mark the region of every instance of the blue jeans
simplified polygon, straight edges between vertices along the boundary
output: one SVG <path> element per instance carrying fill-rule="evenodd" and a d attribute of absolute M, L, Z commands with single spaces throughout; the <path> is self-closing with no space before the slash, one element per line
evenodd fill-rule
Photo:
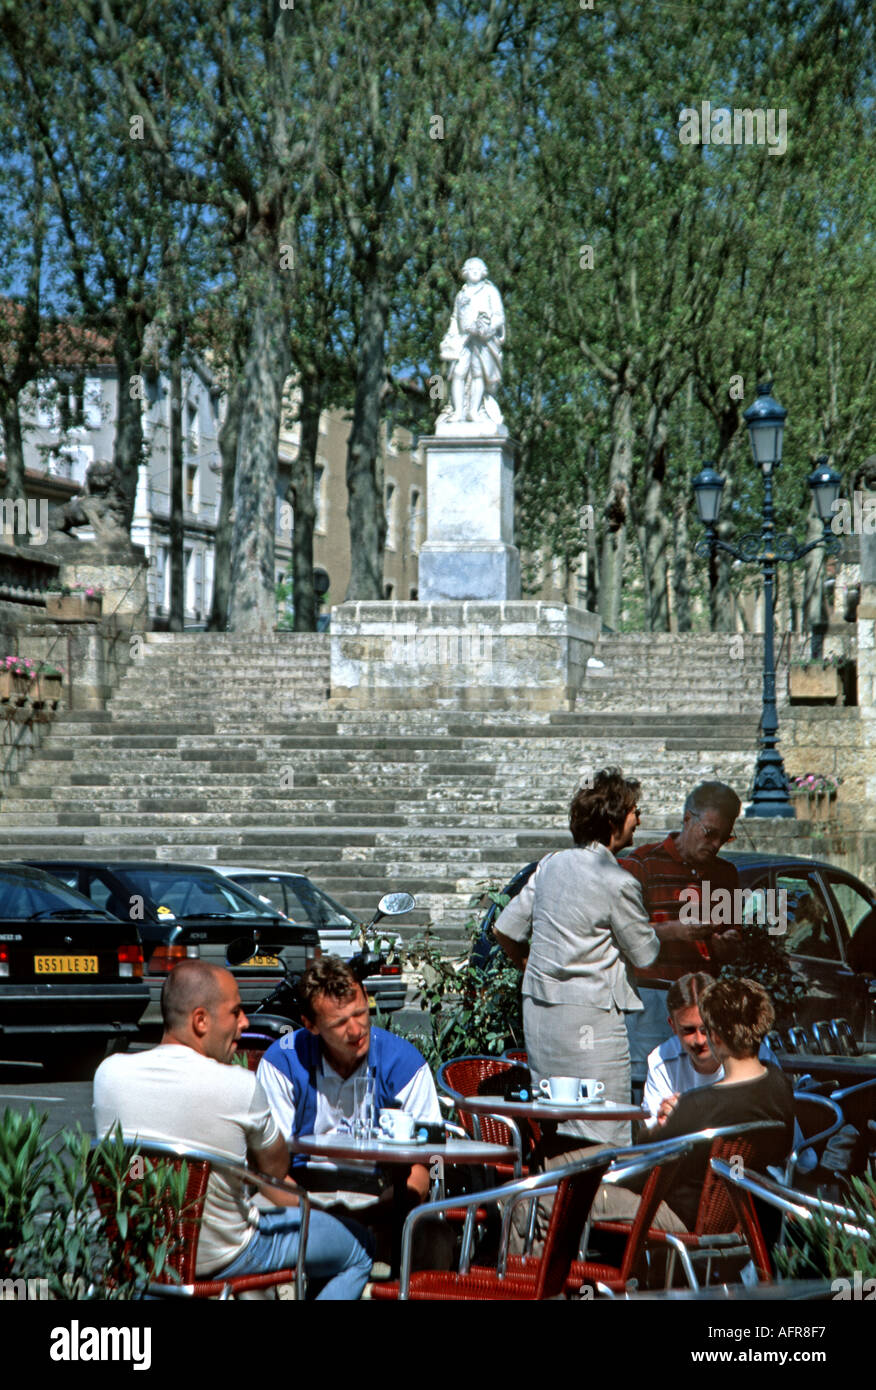
<path fill-rule="evenodd" d="M 312 1278 L 327 1281 L 317 1296 L 318 1300 L 358 1300 L 368 1280 L 373 1260 L 362 1242 L 339 1221 L 320 1210 L 311 1208 L 305 1255 L 305 1272 Z M 211 1279 L 268 1272 L 296 1266 L 301 1210 L 297 1207 L 284 1207 L 273 1211 L 260 1213 L 258 1228 L 245 1249 L 223 1271 L 209 1275 Z"/>

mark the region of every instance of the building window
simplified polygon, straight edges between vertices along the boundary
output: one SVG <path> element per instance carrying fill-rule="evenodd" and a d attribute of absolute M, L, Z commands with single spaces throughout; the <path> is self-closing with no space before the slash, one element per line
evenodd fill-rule
<path fill-rule="evenodd" d="M 422 539 L 422 523 L 421 494 L 419 488 L 412 488 L 410 493 L 409 524 L 410 548 L 414 553 L 418 552 Z"/>
<path fill-rule="evenodd" d="M 168 580 L 168 573 L 167 569 L 168 553 L 167 547 L 159 546 L 155 553 L 155 567 L 153 593 L 154 604 L 157 612 L 162 613 L 167 610 L 167 597 L 166 588 Z"/>
<path fill-rule="evenodd" d="M 409 597 L 410 601 L 418 601 L 418 589 L 415 587 L 411 587 L 409 591 Z"/>
<path fill-rule="evenodd" d="M 326 528 L 325 523 L 325 465 L 317 462 L 314 467 L 314 481 L 313 486 L 315 518 L 314 524 L 317 531 L 324 532 Z"/>
<path fill-rule="evenodd" d="M 388 480 L 385 485 L 386 548 L 397 549 L 396 522 L 396 486 L 394 482 Z"/>
<path fill-rule="evenodd" d="M 394 583 L 390 581 L 386 581 L 384 584 L 384 600 L 392 600 L 394 597 L 394 591 L 395 587 Z"/>
<path fill-rule="evenodd" d="M 185 495 L 184 502 L 185 510 L 192 513 L 196 513 L 198 509 L 198 469 L 196 464 L 187 464 L 185 468 Z"/>
<path fill-rule="evenodd" d="M 190 402 L 187 405 L 187 440 L 188 450 L 191 455 L 197 457 L 200 451 L 200 436 L 198 410 L 197 405 Z"/>

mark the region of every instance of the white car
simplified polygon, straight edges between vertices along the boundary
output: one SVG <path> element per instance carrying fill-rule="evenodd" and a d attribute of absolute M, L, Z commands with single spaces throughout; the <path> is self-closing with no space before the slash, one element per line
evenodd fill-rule
<path fill-rule="evenodd" d="M 363 925 L 355 915 L 345 909 L 304 875 L 249 866 L 217 865 L 216 870 L 282 913 L 296 924 L 315 926 L 319 933 L 321 951 L 348 960 L 361 949 L 359 934 Z M 390 941 L 391 960 L 380 968 L 380 973 L 366 977 L 363 982 L 371 1006 L 384 1014 L 403 1008 L 406 994 L 400 959 L 395 953 L 402 943 L 396 934 L 380 933 L 380 941 Z"/>

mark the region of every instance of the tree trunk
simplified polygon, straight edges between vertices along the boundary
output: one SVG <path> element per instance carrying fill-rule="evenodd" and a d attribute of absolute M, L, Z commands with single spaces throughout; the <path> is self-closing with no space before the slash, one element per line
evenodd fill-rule
<path fill-rule="evenodd" d="M 814 658 L 822 657 L 824 640 L 830 617 L 826 600 L 825 585 L 825 555 L 823 550 L 815 549 L 805 557 L 803 566 L 804 580 L 803 601 L 804 629 L 810 632 L 810 655 Z M 812 504 L 807 519 L 807 541 L 820 537 L 823 529 Z"/>
<path fill-rule="evenodd" d="M 621 386 L 614 398 L 612 409 L 612 454 L 609 467 L 608 489 L 603 509 L 604 527 L 599 582 L 599 610 L 603 623 L 614 631 L 619 624 L 627 523 L 629 511 L 629 493 L 632 470 L 632 395 Z"/>
<path fill-rule="evenodd" d="M 294 525 L 292 541 L 292 569 L 295 631 L 317 631 L 317 606 L 313 580 L 313 542 L 316 517 L 314 490 L 315 465 L 319 436 L 319 425 L 323 394 L 320 382 L 314 374 L 306 373 L 301 378 L 302 397 L 299 411 L 300 437 L 297 455 L 291 466 L 288 498 L 294 509 Z"/>
<path fill-rule="evenodd" d="M 673 587 L 675 603 L 676 628 L 679 633 L 686 633 L 692 630 L 690 594 L 690 549 L 688 525 L 688 497 L 684 495 L 677 499 L 674 514 L 674 550 Z"/>
<path fill-rule="evenodd" d="M 244 394 L 242 370 L 237 370 L 237 361 L 232 364 L 230 385 L 227 395 L 226 413 L 219 433 L 219 446 L 221 461 L 221 490 L 215 542 L 213 591 L 208 630 L 224 632 L 227 627 L 230 584 L 231 530 L 231 515 L 234 497 L 234 483 Z"/>
<path fill-rule="evenodd" d="M 347 452 L 348 514 L 351 544 L 351 572 L 346 599 L 378 600 L 383 598 L 383 571 L 386 524 L 383 491 L 383 470 L 379 452 L 382 397 L 385 375 L 385 338 L 389 308 L 387 293 L 377 279 L 377 266 L 365 290 L 358 349 L 353 417 Z"/>
<path fill-rule="evenodd" d="M 647 609 L 646 618 L 649 630 L 669 632 L 668 579 L 668 522 L 665 514 L 663 494 L 665 475 L 665 442 L 661 441 L 650 467 L 644 507 L 644 531 L 643 568 L 646 578 Z"/>
<path fill-rule="evenodd" d="M 274 562 L 277 456 L 283 389 L 290 365 L 288 316 L 278 275 L 270 265 L 259 265 L 253 272 L 261 277 L 261 292 L 251 311 L 251 327 L 244 366 L 244 399 L 240 420 L 233 494 L 228 630 L 262 636 L 271 633 L 276 625 L 276 608 Z"/>
<path fill-rule="evenodd" d="M 16 500 L 21 499 L 26 502 L 25 473 L 19 401 L 18 395 L 14 394 L 4 398 L 0 412 L 3 428 L 5 464 L 5 483 L 2 495 L 7 499 Z"/>
<path fill-rule="evenodd" d="M 114 336 L 114 353 L 118 382 L 116 423 L 113 460 L 114 468 L 114 490 L 122 511 L 125 528 L 129 532 L 135 507 L 139 468 L 143 459 L 142 398 L 142 367 L 143 325 L 136 309 L 121 309 L 122 318 Z"/>
<path fill-rule="evenodd" d="M 170 398 L 170 504 L 169 527 L 170 573 L 170 611 L 169 626 L 171 631 L 180 632 L 184 630 L 185 596 L 183 449 L 182 424 L 182 374 L 180 334 L 175 330 L 171 337 L 169 372 Z"/>

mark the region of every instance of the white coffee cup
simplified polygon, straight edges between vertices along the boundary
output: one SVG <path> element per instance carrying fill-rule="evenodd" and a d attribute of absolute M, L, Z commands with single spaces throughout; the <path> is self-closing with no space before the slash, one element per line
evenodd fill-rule
<path fill-rule="evenodd" d="M 602 1099 L 605 1087 L 603 1082 L 592 1078 L 588 1078 L 580 1080 L 581 1094 L 581 1098 L 590 1101 L 598 1101 Z"/>
<path fill-rule="evenodd" d="M 378 1127 L 384 1136 L 395 1141 L 409 1141 L 413 1138 L 415 1126 L 414 1117 L 399 1109 L 382 1109 L 379 1114 Z"/>
<path fill-rule="evenodd" d="M 559 1104 L 573 1104 L 581 1100 L 581 1083 L 577 1077 L 553 1076 L 539 1081 L 539 1091 L 549 1099 Z"/>

